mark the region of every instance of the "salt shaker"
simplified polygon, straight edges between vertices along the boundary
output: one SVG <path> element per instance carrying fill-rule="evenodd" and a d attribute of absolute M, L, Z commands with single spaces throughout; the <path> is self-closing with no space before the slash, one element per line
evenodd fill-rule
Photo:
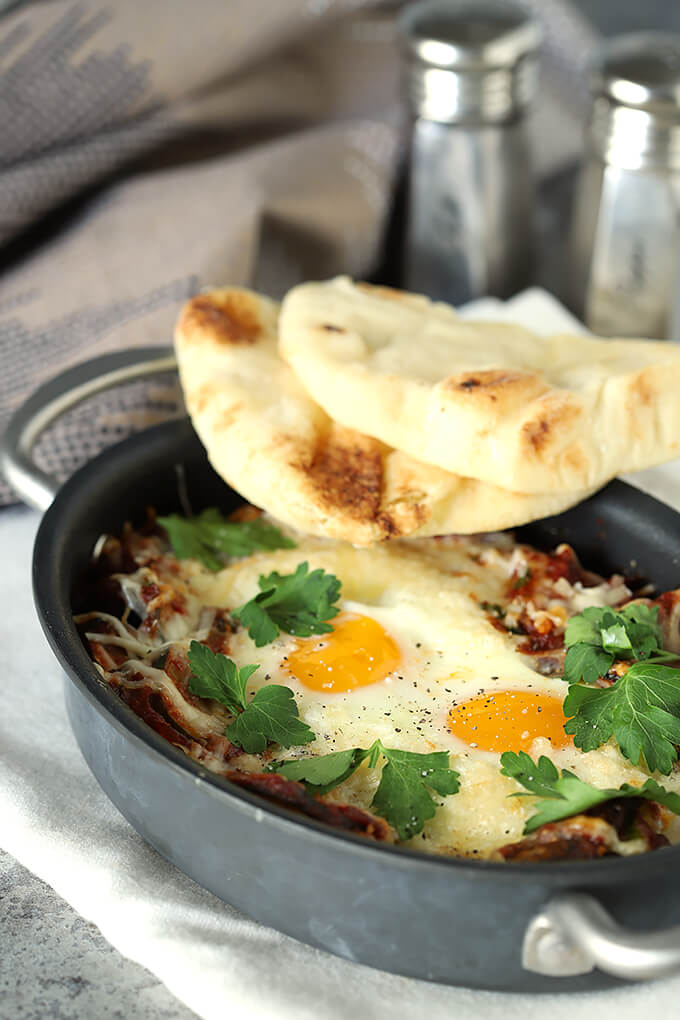
<path fill-rule="evenodd" d="M 525 114 L 534 89 L 540 33 L 539 24 L 518 7 L 479 0 L 470 3 L 453 0 L 428 0 L 408 6 L 398 20 L 406 62 L 407 91 L 413 119 L 410 157 L 404 281 L 406 288 L 457 304 L 485 294 L 507 297 L 526 284 L 531 266 L 532 228 L 532 180 Z"/>
<path fill-rule="evenodd" d="M 598 51 L 592 70 L 593 106 L 586 133 L 586 147 L 575 198 L 570 247 L 570 282 L 572 307 L 594 333 L 608 335 L 670 338 L 677 329 L 677 292 L 680 264 L 678 213 L 680 198 L 680 35 L 645 32 L 618 37 L 608 42 Z"/>

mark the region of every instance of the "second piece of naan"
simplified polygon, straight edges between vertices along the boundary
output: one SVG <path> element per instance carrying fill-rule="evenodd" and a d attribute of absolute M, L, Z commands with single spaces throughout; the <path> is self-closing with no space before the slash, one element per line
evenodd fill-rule
<path fill-rule="evenodd" d="M 280 325 L 280 351 L 314 400 L 333 418 L 430 465 L 522 492 L 562 493 L 600 486 L 620 472 L 639 470 L 680 455 L 680 344 L 647 341 L 595 339 L 583 336 L 542 336 L 508 323 L 480 323 L 462 319 L 449 307 L 391 289 L 373 287 L 341 277 L 323 283 L 306 283 L 292 289 L 283 301 Z"/>
<path fill-rule="evenodd" d="M 215 470 L 243 497 L 300 531 L 366 545 L 392 537 L 481 532 L 505 528 L 557 513 L 588 495 L 580 490 L 565 494 L 528 496 L 454 474 L 423 463 L 353 429 L 335 423 L 311 398 L 290 368 L 279 356 L 277 346 L 278 304 L 245 289 L 227 288 L 199 295 L 186 303 L 178 322 L 175 339 L 181 379 L 188 410 Z"/>

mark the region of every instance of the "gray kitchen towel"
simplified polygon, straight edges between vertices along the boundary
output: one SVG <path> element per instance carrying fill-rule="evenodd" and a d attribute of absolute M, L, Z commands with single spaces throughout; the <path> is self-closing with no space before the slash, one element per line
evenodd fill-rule
<path fill-rule="evenodd" d="M 405 135 L 393 17 L 400 3 L 377 0 L 193 0 L 54 0 L 10 6 L 0 17 L 0 336 L 0 433 L 12 411 L 40 384 L 69 365 L 115 348 L 170 343 L 173 323 L 181 303 L 204 285 L 248 284 L 277 297 L 302 278 L 368 273 L 376 261 Z M 521 0 L 544 20 L 546 29 L 544 83 L 533 126 L 538 169 L 552 169 L 577 152 L 583 97 L 580 69 L 595 36 L 587 24 L 562 0 Z M 45 435 L 35 453 L 42 466 L 62 478 L 114 438 L 182 411 L 177 385 L 165 379 L 117 390 L 79 407 Z M 16 498 L 0 479 L 0 504 Z"/>

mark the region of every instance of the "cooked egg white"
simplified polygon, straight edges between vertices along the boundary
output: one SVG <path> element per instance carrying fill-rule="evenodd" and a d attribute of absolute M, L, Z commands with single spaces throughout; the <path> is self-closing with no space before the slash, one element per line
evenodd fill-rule
<path fill-rule="evenodd" d="M 283 633 L 272 643 L 257 649 L 244 628 L 233 636 L 229 654 L 239 666 L 258 662 L 259 668 L 249 681 L 249 692 L 267 683 L 285 684 L 293 689 L 300 714 L 317 736 L 311 744 L 281 752 L 277 757 L 292 758 L 369 745 L 378 737 L 386 746 L 418 752 L 448 751 L 451 765 L 460 775 L 460 793 L 441 799 L 441 807 L 411 844 L 440 853 L 485 857 L 505 843 L 520 839 L 525 822 L 534 812 L 534 798 L 509 796 L 521 789 L 515 781 L 500 775 L 499 755 L 505 750 L 525 750 L 535 758 L 542 754 L 597 787 L 617 787 L 624 782 L 640 785 L 649 777 L 625 759 L 613 743 L 584 755 L 564 732 L 562 703 L 567 687 L 561 679 L 536 674 L 515 651 L 511 637 L 491 625 L 479 602 L 497 600 L 507 580 L 507 560 L 494 569 L 460 557 L 438 557 L 435 539 L 420 552 L 396 545 L 359 550 L 344 544 L 304 538 L 295 549 L 256 554 L 214 574 L 197 567 L 190 582 L 203 604 L 235 608 L 258 594 L 258 576 L 272 572 L 291 573 L 302 560 L 339 576 L 343 597 L 332 633 L 299 639 Z M 329 796 L 368 808 L 380 778 L 378 771 L 364 767 Z M 659 778 L 665 787 L 680 792 L 680 774 Z"/>

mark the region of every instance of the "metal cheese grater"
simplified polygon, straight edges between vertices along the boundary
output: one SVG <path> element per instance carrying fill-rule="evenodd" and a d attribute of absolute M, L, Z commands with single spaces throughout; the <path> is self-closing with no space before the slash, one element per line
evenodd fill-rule
<path fill-rule="evenodd" d="M 400 17 L 400 33 L 407 63 L 407 90 L 413 118 L 404 281 L 407 288 L 457 304 L 487 293 L 506 298 L 527 283 L 531 263 L 532 227 L 532 178 L 524 114 L 533 91 L 540 38 L 540 26 L 523 11 L 506 3 L 427 0 L 407 7 Z"/>
<path fill-rule="evenodd" d="M 680 284 L 680 236 L 677 225 L 680 196 L 680 36 L 660 33 L 638 33 L 611 40 L 600 49 L 592 71 L 593 107 L 586 135 L 586 149 L 575 198 L 570 249 L 570 288 L 573 307 L 592 331 L 602 335 L 678 338 L 678 288 Z"/>

